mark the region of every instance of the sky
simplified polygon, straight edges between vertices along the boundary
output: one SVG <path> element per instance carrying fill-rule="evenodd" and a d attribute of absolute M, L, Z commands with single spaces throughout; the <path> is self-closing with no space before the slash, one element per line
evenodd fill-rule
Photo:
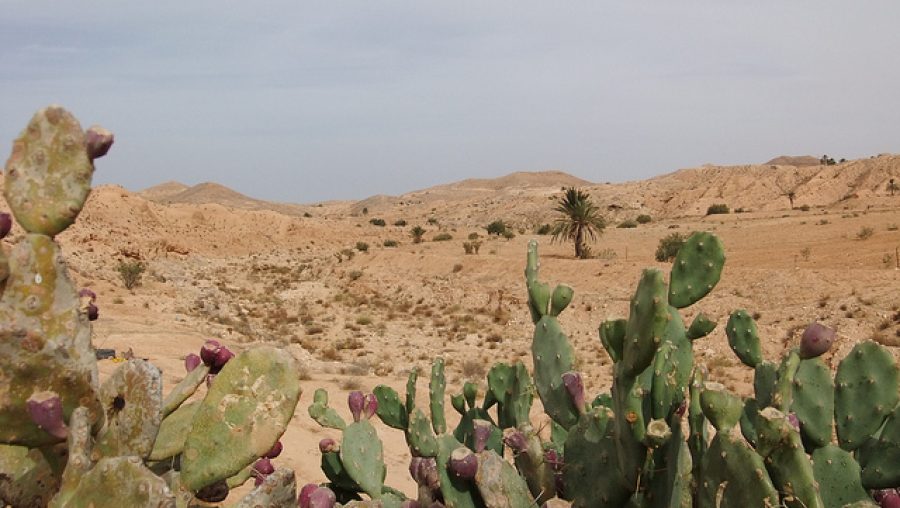
<path fill-rule="evenodd" d="M 259 199 L 302 203 L 400 193 L 467 178 L 501 176 L 510 172 L 559 169 L 593 182 L 636 180 L 706 163 L 731 164 L 760 163 L 783 154 L 855 158 L 900 150 L 900 29 L 900 2 L 827 0 L 763 1 L 713 0 L 589 2 L 505 1 L 245 1 L 207 0 L 135 2 L 116 0 L 0 0 L 0 140 L 13 140 L 38 108 L 55 103 L 72 110 L 86 128 L 97 123 L 114 131 L 117 141 L 107 157 L 97 161 L 96 184 L 115 183 L 135 191 L 173 179 L 191 185 L 212 180 Z"/>

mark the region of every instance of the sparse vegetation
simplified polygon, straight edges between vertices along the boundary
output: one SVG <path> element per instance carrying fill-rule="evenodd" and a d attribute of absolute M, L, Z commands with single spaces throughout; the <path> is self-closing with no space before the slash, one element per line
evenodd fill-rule
<path fill-rule="evenodd" d="M 410 234 L 413 239 L 413 243 L 417 244 L 422 242 L 424 234 L 427 232 L 425 229 L 417 225 L 410 230 Z"/>
<path fill-rule="evenodd" d="M 866 240 L 872 237 L 875 233 L 874 228 L 868 226 L 864 226 L 857 232 L 856 237 L 859 240 Z"/>
<path fill-rule="evenodd" d="M 535 233 L 535 234 L 540 235 L 547 235 L 552 233 L 552 226 L 549 224 L 543 224 L 536 228 Z"/>
<path fill-rule="evenodd" d="M 393 248 L 398 246 L 398 242 L 395 240 L 390 239 L 386 239 L 385 241 L 384 239 L 383 245 L 384 247 Z"/>
<path fill-rule="evenodd" d="M 565 193 L 557 202 L 557 206 L 553 209 L 561 215 L 555 222 L 553 230 L 553 241 L 565 240 L 574 242 L 576 258 L 586 259 L 585 241 L 595 241 L 602 233 L 606 225 L 606 221 L 599 209 L 591 200 L 588 193 L 573 187 L 565 189 Z"/>
<path fill-rule="evenodd" d="M 437 225 L 438 223 L 438 219 L 434 217 L 429 217 L 427 220 L 427 224 L 432 225 Z"/>
<path fill-rule="evenodd" d="M 714 204 L 709 206 L 705 215 L 722 214 L 727 214 L 731 212 L 727 204 Z"/>
<path fill-rule="evenodd" d="M 356 249 L 361 252 L 367 252 L 369 248 L 369 244 L 365 242 L 359 241 L 356 244 Z"/>
<path fill-rule="evenodd" d="M 660 240 L 655 255 L 655 259 L 660 262 L 670 262 L 675 259 L 678 252 L 688 238 L 677 231 L 668 235 Z"/>
<path fill-rule="evenodd" d="M 502 237 L 508 240 L 512 239 L 516 236 L 514 232 L 512 230 L 508 229 L 502 233 Z"/>
<path fill-rule="evenodd" d="M 483 243 L 480 241 L 472 241 L 470 242 L 464 242 L 462 243 L 465 253 L 465 254 L 469 255 L 474 254 L 478 254 L 480 247 Z"/>
<path fill-rule="evenodd" d="M 627 219 L 617 224 L 616 228 L 637 228 L 638 226 L 638 222 L 632 219 Z"/>
<path fill-rule="evenodd" d="M 398 219 L 392 224 L 395 226 L 400 227 L 404 227 L 408 224 L 406 220 L 402 219 Z"/>
<path fill-rule="evenodd" d="M 652 217 L 646 214 L 642 214 L 637 216 L 636 221 L 640 224 L 646 224 L 652 222 Z"/>
<path fill-rule="evenodd" d="M 436 242 L 452 240 L 453 236 L 449 233 L 444 232 L 436 235 L 432 238 L 432 241 Z"/>
<path fill-rule="evenodd" d="M 370 224 L 381 227 L 384 227 L 386 224 L 385 220 L 380 218 L 373 218 L 369 220 Z"/>
<path fill-rule="evenodd" d="M 503 235 L 507 230 L 508 232 L 509 227 L 503 220 L 497 220 L 492 222 L 486 226 L 487 233 L 490 235 L 495 235 L 499 236 Z"/>
<path fill-rule="evenodd" d="M 125 288 L 131 290 L 135 287 L 140 286 L 142 282 L 142 276 L 146 269 L 145 263 L 139 260 L 126 261 L 122 260 L 117 263 L 116 269 Z"/>

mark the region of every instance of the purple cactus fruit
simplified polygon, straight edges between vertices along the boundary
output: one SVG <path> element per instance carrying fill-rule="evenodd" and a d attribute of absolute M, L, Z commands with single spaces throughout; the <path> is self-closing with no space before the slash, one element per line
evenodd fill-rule
<path fill-rule="evenodd" d="M 455 448 L 451 454 L 450 459 L 448 464 L 449 472 L 459 478 L 466 479 L 474 479 L 477 472 L 478 466 L 477 456 L 470 450 L 464 447 Z"/>
<path fill-rule="evenodd" d="M 424 458 L 421 464 L 420 469 L 422 476 L 422 484 L 434 492 L 438 492 L 440 489 L 440 476 L 437 467 L 437 462 L 435 458 Z"/>
<path fill-rule="evenodd" d="M 234 355 L 226 346 L 222 346 L 216 351 L 213 363 L 213 369 L 220 370 Z"/>
<path fill-rule="evenodd" d="M 550 465 L 552 469 L 556 472 L 561 472 L 563 467 L 563 463 L 559 456 L 558 452 L 553 449 L 547 449 L 544 453 L 544 461 Z"/>
<path fill-rule="evenodd" d="M 300 508 L 308 508 L 310 500 L 311 495 L 315 490 L 319 489 L 318 484 L 310 483 L 303 486 L 300 490 L 298 498 L 298 503 Z"/>
<path fill-rule="evenodd" d="M 184 360 L 184 365 L 187 372 L 191 372 L 201 364 L 202 362 L 201 358 L 197 355 L 192 353 L 186 356 Z"/>
<path fill-rule="evenodd" d="M 310 494 L 308 508 L 334 508 L 337 501 L 335 493 L 326 487 L 319 487 Z"/>
<path fill-rule="evenodd" d="M 273 446 L 263 457 L 266 458 L 271 459 L 275 458 L 279 456 L 283 450 L 283 445 L 279 439 Z"/>
<path fill-rule="evenodd" d="M 900 508 L 900 493 L 898 493 L 896 489 L 890 489 L 893 491 L 885 493 L 881 500 L 878 504 L 883 508 Z"/>
<path fill-rule="evenodd" d="M 364 410 L 363 415 L 367 420 L 372 418 L 377 412 L 378 404 L 377 397 L 372 393 L 367 393 L 364 398 Z"/>
<path fill-rule="evenodd" d="M 412 479 L 418 484 L 420 483 L 420 476 L 421 464 L 424 459 L 421 457 L 413 456 L 410 461 L 409 468 L 409 472 Z"/>
<path fill-rule="evenodd" d="M 365 397 L 361 391 L 352 391 L 348 396 L 348 404 L 355 423 L 359 422 L 365 403 Z"/>
<path fill-rule="evenodd" d="M 817 322 L 813 322 L 806 328 L 801 337 L 799 354 L 801 358 L 806 359 L 813 358 L 821 355 L 828 351 L 834 342 L 835 336 L 835 331 Z"/>
<path fill-rule="evenodd" d="M 229 493 L 229 488 L 225 480 L 220 481 L 207 486 L 199 490 L 195 495 L 196 498 L 207 503 L 218 503 L 225 500 Z"/>
<path fill-rule="evenodd" d="M 98 319 L 99 315 L 99 310 L 97 306 L 93 303 L 89 303 L 86 311 L 87 317 L 89 321 L 94 321 Z"/>
<path fill-rule="evenodd" d="M 504 444 L 512 449 L 516 454 L 525 452 L 527 448 L 527 438 L 523 432 L 514 428 L 508 428 L 504 430 L 504 436 L 503 438 Z"/>
<path fill-rule="evenodd" d="M 66 439 L 68 435 L 68 429 L 63 420 L 63 411 L 61 401 L 58 395 L 54 392 L 46 391 L 32 393 L 26 403 L 27 410 L 32 421 L 51 435 L 60 439 Z"/>
<path fill-rule="evenodd" d="M 267 476 L 273 473 L 275 469 L 274 466 L 268 458 L 261 458 L 253 465 L 253 475 L 255 479 L 255 485 L 258 486 L 264 481 Z"/>
<path fill-rule="evenodd" d="M 787 420 L 794 429 L 799 432 L 800 428 L 800 423 L 799 419 L 795 413 L 791 412 L 786 417 Z"/>
<path fill-rule="evenodd" d="M 562 375 L 563 383 L 575 407 L 579 413 L 583 413 L 585 409 L 584 386 L 583 381 L 579 373 L 575 372 L 567 372 Z"/>
<path fill-rule="evenodd" d="M 319 448 L 321 453 L 336 452 L 340 450 L 337 443 L 334 439 L 326 438 L 319 441 Z"/>
<path fill-rule="evenodd" d="M 204 364 L 213 368 L 215 362 L 216 356 L 222 345 L 216 340 L 210 339 L 205 342 L 200 351 L 200 356 Z"/>
<path fill-rule="evenodd" d="M 12 227 L 12 218 L 10 214 L 3 211 L 0 215 L 0 239 L 5 238 L 8 234 Z"/>
<path fill-rule="evenodd" d="M 493 425 L 489 421 L 478 419 L 473 420 L 474 432 L 474 448 L 475 452 L 482 452 L 486 448 L 487 442 L 491 435 L 493 429 Z"/>
<path fill-rule="evenodd" d="M 89 298 L 90 302 L 95 302 L 97 297 L 94 291 L 88 288 L 82 288 L 78 293 L 79 298 Z"/>
<path fill-rule="evenodd" d="M 88 157 L 92 160 L 106 155 L 114 141 L 114 135 L 108 130 L 99 126 L 91 126 L 85 134 L 85 144 Z"/>

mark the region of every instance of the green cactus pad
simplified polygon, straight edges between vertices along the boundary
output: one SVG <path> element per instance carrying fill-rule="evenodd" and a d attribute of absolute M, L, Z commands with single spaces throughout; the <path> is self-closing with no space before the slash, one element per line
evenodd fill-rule
<path fill-rule="evenodd" d="M 816 449 L 812 454 L 813 472 L 820 489 L 821 495 L 825 508 L 839 508 L 858 501 L 871 501 L 860 480 L 860 467 L 849 453 L 836 446 L 830 444 Z"/>
<path fill-rule="evenodd" d="M 756 422 L 759 443 L 757 450 L 764 458 L 774 484 L 783 495 L 784 504 L 790 508 L 820 508 L 824 506 L 813 472 L 812 464 L 804 451 L 799 433 L 788 421 L 785 414 L 773 407 L 768 407 L 759 412 Z"/>
<path fill-rule="evenodd" d="M 383 489 L 386 470 L 383 454 L 383 446 L 374 428 L 368 420 L 362 420 L 351 424 L 344 430 L 341 445 L 341 460 L 348 474 L 360 487 L 366 493 L 373 498 L 379 498 Z"/>
<path fill-rule="evenodd" d="M 618 473 L 617 460 L 612 411 L 604 407 L 597 407 L 584 414 L 576 425 L 571 428 L 566 440 L 564 454 L 566 465 L 563 471 L 567 497 L 571 499 L 573 507 L 622 507 L 631 494 L 631 490 L 625 479 Z"/>
<path fill-rule="evenodd" d="M 410 415 L 416 406 L 415 402 L 416 394 L 416 385 L 418 377 L 418 368 L 414 368 L 409 372 L 406 388 L 406 398 L 405 407 L 407 411 L 407 415 Z"/>
<path fill-rule="evenodd" d="M 690 386 L 690 396 L 688 410 L 688 421 L 690 432 L 688 436 L 688 445 L 692 456 L 693 472 L 693 476 L 697 478 L 700 467 L 702 458 L 705 454 L 709 443 L 708 434 L 708 422 L 702 410 L 700 399 L 705 383 L 705 375 L 701 367 L 695 367 L 693 371 Z"/>
<path fill-rule="evenodd" d="M 470 449 L 475 449 L 474 428 L 474 420 L 485 420 L 492 424 L 490 435 L 486 443 L 486 448 L 499 453 L 503 453 L 502 430 L 496 426 L 488 412 L 480 408 L 475 408 L 465 411 L 453 433 L 454 437 Z"/>
<path fill-rule="evenodd" d="M 377 412 L 380 419 L 388 426 L 394 428 L 404 430 L 408 427 L 408 414 L 405 405 L 400 401 L 399 394 L 392 388 L 385 385 L 380 385 L 375 387 L 373 391 L 378 401 Z"/>
<path fill-rule="evenodd" d="M 544 316 L 535 326 L 534 337 L 532 343 L 532 355 L 534 362 L 534 383 L 546 413 L 555 421 L 566 429 L 577 423 L 579 413 L 563 383 L 562 374 L 574 370 L 574 350 L 556 318 L 552 316 Z"/>
<path fill-rule="evenodd" d="M 723 246 L 720 240 L 713 234 L 704 232 L 697 232 L 692 234 L 678 252 L 672 266 L 668 298 L 669 304 L 677 308 L 683 308 L 691 305 L 706 296 L 715 286 L 719 281 L 725 261 L 725 255 Z"/>
<path fill-rule="evenodd" d="M 420 409 L 416 408 L 410 415 L 409 420 L 409 426 L 406 435 L 407 442 L 413 452 L 418 455 L 424 457 L 436 457 L 438 452 L 438 445 L 435 434 L 433 432 L 430 421 Z"/>
<path fill-rule="evenodd" d="M 801 361 L 798 350 L 795 348 L 783 357 L 778 369 L 771 402 L 771 406 L 776 408 L 783 412 L 789 412 L 793 404 L 794 379 L 799 368 Z"/>
<path fill-rule="evenodd" d="M 91 426 L 88 409 L 79 406 L 73 411 L 69 421 L 69 434 L 67 440 L 68 459 L 62 475 L 60 489 L 51 501 L 50 508 L 61 508 L 65 506 L 93 464 L 91 460 L 92 445 Z"/>
<path fill-rule="evenodd" d="M 517 362 L 512 366 L 502 363 L 495 364 L 490 370 L 487 375 L 489 393 L 498 403 L 498 423 L 501 428 L 517 427 L 529 421 L 529 416 L 533 401 L 534 386 L 527 370 L 522 362 Z"/>
<path fill-rule="evenodd" d="M 761 349 L 756 324 L 752 317 L 748 314 L 746 310 L 740 309 L 732 313 L 726 325 L 726 334 L 731 348 L 741 361 L 749 367 L 754 368 L 763 361 Z"/>
<path fill-rule="evenodd" d="M 881 346 L 871 341 L 858 343 L 838 366 L 835 378 L 835 420 L 839 444 L 844 450 L 852 451 L 861 445 L 867 438 L 875 433 L 898 402 L 898 368 L 891 353 Z"/>
<path fill-rule="evenodd" d="M 551 298 L 549 315 L 554 316 L 558 316 L 571 302 L 574 295 L 574 291 L 570 286 L 560 284 L 556 286 L 553 291 Z"/>
<path fill-rule="evenodd" d="M 26 128 L 14 142 L 12 153 L 6 163 L 4 190 L 4 195 L 16 219 L 27 232 L 54 236 L 72 224 L 81 210 L 89 194 L 94 167 L 86 151 L 84 134 L 79 123 L 72 114 L 58 106 L 50 106 L 39 111 L 34 115 Z"/>
<path fill-rule="evenodd" d="M 197 413 L 182 456 L 182 481 L 187 488 L 194 492 L 210 484 L 234 475 L 253 461 L 268 452 L 284 432 L 292 416 L 301 392 L 297 374 L 297 362 L 285 351 L 269 347 L 262 347 L 247 351 L 231 359 L 216 377 Z"/>
<path fill-rule="evenodd" d="M 664 334 L 670 318 L 669 307 L 666 297 L 666 288 L 662 273 L 658 270 L 652 269 L 645 269 L 630 305 L 630 312 L 626 327 L 623 351 L 622 369 L 625 376 L 636 376 L 650 365 Z"/>
<path fill-rule="evenodd" d="M 477 454 L 478 462 L 478 468 L 476 473 L 475 482 L 486 506 L 492 508 L 514 508 L 535 506 L 535 501 L 532 497 L 525 481 L 518 473 L 514 467 L 493 451 L 486 451 Z"/>
<path fill-rule="evenodd" d="M 664 334 L 663 341 L 654 359 L 651 395 L 652 405 L 652 418 L 667 419 L 670 413 L 684 400 L 687 387 L 690 382 L 693 365 L 693 358 L 692 345 L 686 336 L 683 321 L 675 308 L 669 307 L 670 318 Z"/>
<path fill-rule="evenodd" d="M 703 412 L 706 417 L 718 431 L 729 431 L 739 423 L 744 407 L 743 401 L 738 397 L 728 392 L 724 386 L 718 383 L 707 382 L 700 396 L 700 401 Z"/>
<path fill-rule="evenodd" d="M 119 508 L 123 507 L 146 508 L 175 508 L 175 496 L 164 480 L 158 477 L 145 467 L 139 457 L 113 457 L 102 459 L 84 476 L 69 498 L 66 508 Z"/>
<path fill-rule="evenodd" d="M 163 401 L 161 412 L 161 417 L 164 418 L 174 411 L 186 400 L 196 392 L 197 388 L 205 382 L 210 371 L 210 367 L 204 364 L 200 364 L 187 374 L 169 393 Z"/>
<path fill-rule="evenodd" d="M 101 402 L 106 410 L 106 424 L 98 435 L 94 447 L 94 458 L 133 455 L 145 457 L 151 453 L 161 422 L 160 410 L 162 406 L 162 383 L 160 370 L 147 361 L 135 359 L 122 364 L 101 386 L 100 391 Z"/>
<path fill-rule="evenodd" d="M 0 322 L 5 323 L 0 330 L 0 443 L 37 447 L 59 442 L 60 438 L 52 436 L 32 422 L 26 409 L 26 401 L 34 392 L 49 391 L 60 395 L 65 420 L 79 404 L 87 407 L 91 423 L 99 423 L 103 417 L 103 409 L 97 396 L 98 385 L 97 364 L 91 341 L 91 326 L 81 308 L 81 302 L 67 274 L 59 247 L 52 239 L 44 235 L 28 234 L 12 248 L 9 258 L 11 272 L 0 300 Z"/>
<path fill-rule="evenodd" d="M 529 428 L 524 431 L 526 439 L 526 449 L 520 453 L 515 453 L 514 458 L 515 466 L 524 478 L 532 495 L 536 500 L 537 505 L 541 505 L 556 495 L 556 488 L 555 475 L 551 464 L 544 460 L 544 450 L 540 437 Z"/>
<path fill-rule="evenodd" d="M 862 467 L 862 481 L 864 486 L 871 489 L 892 488 L 900 484 L 900 406 L 896 406 L 886 420 L 877 439 L 871 438 L 855 452 L 856 459 Z"/>
<path fill-rule="evenodd" d="M 743 436 L 752 446 L 756 447 L 758 443 L 757 440 L 756 421 L 760 408 L 757 401 L 753 398 L 744 399 L 744 405 L 740 421 L 740 429 Z"/>
<path fill-rule="evenodd" d="M 475 484 L 468 480 L 462 479 L 450 474 L 448 467 L 450 456 L 454 450 L 464 446 L 451 435 L 445 434 L 438 437 L 438 453 L 436 459 L 438 472 L 440 479 L 440 489 L 443 496 L 445 505 L 449 508 L 476 508 L 484 505 Z"/>
<path fill-rule="evenodd" d="M 686 333 L 687 338 L 692 341 L 705 337 L 715 329 L 718 324 L 714 321 L 710 320 L 705 314 L 699 313 L 693 319 Z"/>
<path fill-rule="evenodd" d="M 429 385 L 429 394 L 431 417 L 431 421 L 435 434 L 441 434 L 445 433 L 447 429 L 445 413 L 445 402 L 446 382 L 444 370 L 444 362 L 443 358 L 434 358 Z"/>
<path fill-rule="evenodd" d="M 699 508 L 779 507 L 780 503 L 778 494 L 768 474 L 763 460 L 742 437 L 737 429 L 733 427 L 731 431 L 717 433 L 711 442 L 708 450 L 703 456 L 698 482 L 697 497 Z"/>
<path fill-rule="evenodd" d="M 614 363 L 622 361 L 627 319 L 616 319 L 614 320 L 608 320 L 602 323 L 599 328 L 599 334 L 601 342 L 611 359 Z"/>
<path fill-rule="evenodd" d="M 262 483 L 251 491 L 236 504 L 233 508 L 254 508 L 258 507 L 275 508 L 297 508 L 297 489 L 294 471 L 288 468 L 277 468 L 274 472 L 266 477 Z"/>
<path fill-rule="evenodd" d="M 549 312 L 549 307 L 551 295 L 549 285 L 542 283 L 537 280 L 539 272 L 538 244 L 534 239 L 528 242 L 526 266 L 525 270 L 526 282 L 526 288 L 528 295 L 528 305 L 533 323 L 536 323 Z"/>
<path fill-rule="evenodd" d="M 328 394 L 325 389 L 319 388 L 314 393 L 313 404 L 309 405 L 308 412 L 309 416 L 319 424 L 324 427 L 342 430 L 346 427 L 346 423 L 340 415 L 332 408 L 328 404 Z"/>
<path fill-rule="evenodd" d="M 651 497 L 654 501 L 654 505 L 669 508 L 693 508 L 692 475 L 693 464 L 689 448 L 682 433 L 681 417 L 673 414 L 667 427 L 671 429 L 672 435 L 667 444 L 656 455 L 664 460 L 665 466 L 663 470 L 652 471 L 650 489 Z"/>
<path fill-rule="evenodd" d="M 812 359 L 801 360 L 793 382 L 793 397 L 792 410 L 796 415 L 800 423 L 800 431 L 804 444 L 808 450 L 825 446 L 831 442 L 834 410 L 834 387 L 832 382 L 831 371 L 822 361 L 820 356 Z"/>
<path fill-rule="evenodd" d="M 760 408 L 768 407 L 772 405 L 772 401 L 775 389 L 775 385 L 778 378 L 778 370 L 775 364 L 764 360 L 755 367 L 754 378 L 754 394 Z"/>
<path fill-rule="evenodd" d="M 183 405 L 162 420 L 155 442 L 148 458 L 152 461 L 161 461 L 175 456 L 184 450 L 185 441 L 190 430 L 195 416 L 200 406 L 200 401 L 195 401 Z"/>
<path fill-rule="evenodd" d="M 40 450 L 18 446 L 0 445 L 0 504 L 16 506 L 47 506 L 50 499 L 60 486 L 60 477 L 53 470 Z"/>
<path fill-rule="evenodd" d="M 346 492 L 355 493 L 362 492 L 361 488 L 349 475 L 338 451 L 325 451 L 321 457 L 321 468 L 333 486 L 335 488 Z"/>

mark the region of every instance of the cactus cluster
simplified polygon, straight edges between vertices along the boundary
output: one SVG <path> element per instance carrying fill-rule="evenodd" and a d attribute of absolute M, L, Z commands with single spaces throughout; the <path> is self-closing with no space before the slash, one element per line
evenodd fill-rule
<path fill-rule="evenodd" d="M 14 217 L 26 234 L 11 248 L 0 252 L 0 504 L 16 507 L 186 507 L 200 501 L 222 502 L 230 490 L 255 476 L 257 485 L 237 506 L 297 506 L 296 482 L 289 468 L 274 469 L 268 459 L 280 453 L 279 440 L 294 412 L 300 393 L 296 362 L 288 353 L 272 348 L 255 348 L 236 355 L 215 341 L 208 342 L 200 353 L 186 358 L 187 376 L 164 397 L 160 371 L 146 360 L 127 360 L 101 384 L 91 337 L 91 321 L 97 318 L 96 296 L 91 290 L 75 290 L 54 237 L 74 222 L 88 197 L 95 160 L 107 152 L 114 139 L 109 131 L 95 126 L 84 132 L 75 117 L 59 106 L 39 110 L 15 142 L 5 168 L 5 196 Z M 9 215 L 0 215 L 0 231 L 4 237 L 13 225 Z M 209 386 L 204 395 L 199 391 L 204 382 Z"/>

